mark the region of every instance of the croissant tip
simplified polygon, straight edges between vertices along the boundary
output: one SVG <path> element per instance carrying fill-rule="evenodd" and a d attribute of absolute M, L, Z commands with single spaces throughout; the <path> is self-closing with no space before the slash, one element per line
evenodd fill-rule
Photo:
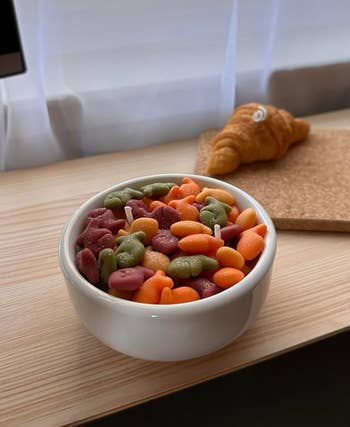
<path fill-rule="evenodd" d="M 302 141 L 304 140 L 308 137 L 310 130 L 310 123 L 307 121 L 303 119 L 297 118 L 295 118 L 295 124 L 296 132 L 298 137 L 298 141 Z"/>

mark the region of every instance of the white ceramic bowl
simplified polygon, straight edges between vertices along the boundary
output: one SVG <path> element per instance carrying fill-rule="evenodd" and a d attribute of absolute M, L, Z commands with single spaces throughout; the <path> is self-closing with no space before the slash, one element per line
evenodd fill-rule
<path fill-rule="evenodd" d="M 106 345 L 118 351 L 137 358 L 159 361 L 178 361 L 197 357 L 211 353 L 229 344 L 242 334 L 253 322 L 262 306 L 268 292 L 272 267 L 276 249 L 276 234 L 272 221 L 261 205 L 245 192 L 227 183 L 207 177 L 188 174 L 163 174 L 137 178 L 122 182 L 95 195 L 76 210 L 63 229 L 59 245 L 59 261 L 72 302 L 82 322 L 91 333 Z M 88 282 L 79 272 L 75 264 L 75 242 L 83 227 L 83 223 L 89 210 L 103 206 L 103 199 L 109 192 L 127 187 L 139 188 L 143 185 L 154 182 L 180 182 L 184 176 L 189 176 L 202 186 L 221 188 L 233 194 L 241 210 L 251 206 L 258 213 L 258 222 L 267 223 L 268 230 L 265 240 L 265 248 L 253 270 L 238 284 L 216 295 L 194 302 L 172 305 L 142 304 L 114 297 L 100 290 Z"/>

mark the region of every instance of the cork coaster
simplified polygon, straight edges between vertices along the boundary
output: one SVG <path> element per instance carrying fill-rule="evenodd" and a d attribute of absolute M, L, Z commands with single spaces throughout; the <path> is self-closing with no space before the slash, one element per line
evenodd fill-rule
<path fill-rule="evenodd" d="M 278 229 L 291 230 L 313 230 L 350 232 L 350 130 L 318 130 L 312 132 L 306 141 L 296 144 L 290 148 L 285 157 L 277 161 L 255 163 L 251 165 L 242 165 L 233 174 L 216 177 L 242 189 L 250 194 L 264 206 Z M 208 130 L 200 136 L 195 172 L 202 175 L 206 175 L 206 167 L 212 138 L 216 135 L 217 130 Z"/>

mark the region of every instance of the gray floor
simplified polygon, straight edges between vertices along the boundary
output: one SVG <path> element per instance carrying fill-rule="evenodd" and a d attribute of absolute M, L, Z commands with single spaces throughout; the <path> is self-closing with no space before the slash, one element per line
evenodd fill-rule
<path fill-rule="evenodd" d="M 250 426 L 269 427 L 273 426 L 284 427 L 324 427 L 350 427 L 350 350 L 350 331 L 274 359 L 183 391 L 139 406 L 106 418 L 85 425 L 89 427 L 132 426 L 152 427 L 207 426 Z"/>

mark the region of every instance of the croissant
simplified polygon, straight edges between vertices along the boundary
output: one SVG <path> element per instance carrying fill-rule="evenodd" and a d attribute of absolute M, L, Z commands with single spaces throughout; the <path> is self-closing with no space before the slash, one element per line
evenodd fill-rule
<path fill-rule="evenodd" d="M 275 160 L 279 159 L 284 156 L 291 145 L 307 138 L 310 129 L 310 125 L 307 121 L 295 118 L 288 112 L 270 105 L 262 105 L 254 103 L 249 103 L 236 108 L 231 117 L 224 127 L 216 136 L 212 141 L 207 170 L 208 175 L 222 175 L 232 172 L 238 168 L 240 164 L 244 164 L 253 163 L 258 161 Z M 256 115 L 259 110 L 261 114 Z"/>

